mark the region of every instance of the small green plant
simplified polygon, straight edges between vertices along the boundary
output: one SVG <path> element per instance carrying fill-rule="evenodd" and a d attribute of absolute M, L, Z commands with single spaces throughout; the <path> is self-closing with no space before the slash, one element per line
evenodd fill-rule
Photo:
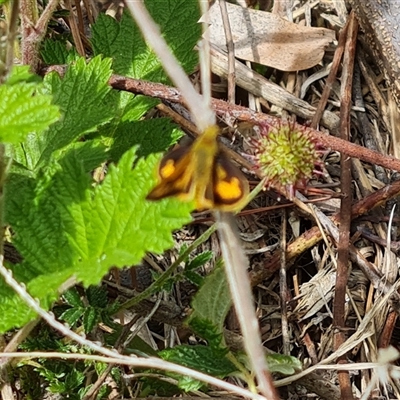
<path fill-rule="evenodd" d="M 99 322 L 103 322 L 108 326 L 113 328 L 116 324 L 112 321 L 111 317 L 118 310 L 119 304 L 115 302 L 111 304 L 108 303 L 107 292 L 103 287 L 91 286 L 85 290 L 85 302 L 76 288 L 72 288 L 63 294 L 63 298 L 65 299 L 67 309 L 59 316 L 59 319 L 68 323 L 72 328 L 76 326 L 78 322 L 83 324 L 84 331 L 86 334 L 90 333 Z"/>
<path fill-rule="evenodd" d="M 45 392 L 48 392 L 60 395 L 64 398 L 80 400 L 91 387 L 90 383 L 86 379 L 90 375 L 93 383 L 99 377 L 106 367 L 104 363 L 89 361 L 77 361 L 54 359 L 40 358 L 36 360 L 31 360 L 21 361 L 15 371 L 18 375 L 22 391 L 26 399 L 40 399 L 45 397 Z M 83 352 L 75 344 L 67 341 L 55 333 L 51 329 L 44 325 L 39 325 L 36 329 L 39 334 L 30 336 L 19 348 L 24 351 L 42 351 L 44 348 L 47 351 L 56 351 L 68 353 L 74 353 Z M 100 399 L 105 398 L 110 392 L 111 388 L 107 384 L 102 386 L 97 398 Z M 119 371 L 117 367 L 111 369 L 111 374 L 114 379 L 119 381 L 120 377 Z"/>
<path fill-rule="evenodd" d="M 192 313 L 187 321 L 188 326 L 201 338 L 206 341 L 208 345 L 181 345 L 166 349 L 158 353 L 161 358 L 222 378 L 233 375 L 242 377 L 252 389 L 256 387 L 253 375 L 244 352 L 232 353 L 224 341 L 224 325 L 225 319 L 232 305 L 230 294 L 224 271 L 221 263 L 217 263 L 212 273 L 207 276 L 192 302 Z M 294 357 L 277 354 L 267 354 L 266 359 L 270 373 L 290 375 L 301 370 L 303 365 Z M 175 374 L 166 374 L 177 380 L 178 387 L 185 391 L 198 390 L 203 388 L 203 384 L 193 379 Z"/>
<path fill-rule="evenodd" d="M 162 287 L 163 290 L 171 291 L 173 285 L 180 281 L 186 280 L 199 287 L 203 282 L 204 278 L 197 270 L 203 266 L 213 258 L 213 253 L 210 251 L 206 251 L 196 255 L 192 257 L 187 256 L 183 261 L 185 265 L 179 271 L 172 276 L 166 279 Z M 152 271 L 152 275 L 155 281 L 160 277 L 160 274 Z M 188 247 L 182 246 L 180 250 L 180 255 L 184 253 Z"/>

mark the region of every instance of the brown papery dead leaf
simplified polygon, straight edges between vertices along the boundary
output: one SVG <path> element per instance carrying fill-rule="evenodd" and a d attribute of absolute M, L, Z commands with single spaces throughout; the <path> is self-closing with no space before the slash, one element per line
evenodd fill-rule
<path fill-rule="evenodd" d="M 268 12 L 248 9 L 226 2 L 234 44 L 236 57 L 241 59 L 255 62 L 285 71 L 296 71 L 310 68 L 321 62 L 326 46 L 335 39 L 335 31 L 323 28 L 304 27 L 290 22 L 274 14 Z M 203 19 L 210 24 L 209 32 L 210 42 L 226 50 L 226 39 L 218 0 L 210 8 L 208 16 Z"/>

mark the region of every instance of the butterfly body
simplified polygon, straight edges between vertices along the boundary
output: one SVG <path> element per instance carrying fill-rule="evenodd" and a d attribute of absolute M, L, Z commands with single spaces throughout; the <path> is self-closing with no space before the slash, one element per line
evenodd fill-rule
<path fill-rule="evenodd" d="M 247 180 L 238 168 L 234 166 L 226 155 L 221 151 L 217 139 L 220 129 L 216 126 L 211 126 L 190 145 L 177 148 L 166 154 L 160 163 L 158 171 L 159 183 L 148 195 L 146 199 L 157 200 L 167 197 L 174 196 L 184 201 L 190 201 L 194 199 L 197 210 L 212 209 L 224 211 L 237 211 L 243 204 L 249 191 Z"/>

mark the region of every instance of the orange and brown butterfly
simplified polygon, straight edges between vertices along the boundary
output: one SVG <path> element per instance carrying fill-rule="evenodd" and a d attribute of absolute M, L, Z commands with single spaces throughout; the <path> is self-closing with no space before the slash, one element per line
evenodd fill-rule
<path fill-rule="evenodd" d="M 167 153 L 161 161 L 158 170 L 159 182 L 146 198 L 150 200 L 157 200 L 167 197 L 173 196 L 185 201 L 195 201 L 196 210 L 212 209 L 229 212 L 240 210 L 245 204 L 249 190 L 248 181 L 242 173 L 220 149 L 217 139 L 219 128 L 214 125 L 209 127 L 189 146 L 182 146 Z"/>

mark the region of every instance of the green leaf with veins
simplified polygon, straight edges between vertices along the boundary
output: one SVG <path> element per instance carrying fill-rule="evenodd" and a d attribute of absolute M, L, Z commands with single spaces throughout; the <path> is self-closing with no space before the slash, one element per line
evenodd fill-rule
<path fill-rule="evenodd" d="M 182 203 L 175 199 L 167 199 L 157 202 L 147 202 L 145 197 L 154 185 L 154 169 L 158 157 L 150 156 L 147 160 L 135 158 L 136 149 L 132 149 L 125 153 L 117 165 L 110 166 L 109 172 L 102 184 L 93 189 L 90 186 L 91 180 L 84 167 L 89 168 L 78 156 L 80 147 L 67 151 L 58 162 L 60 168 L 51 174 L 51 180 L 46 176 L 35 186 L 33 181 L 23 177 L 31 192 L 10 200 L 7 217 L 15 232 L 14 244 L 24 259 L 23 263 L 13 267 L 15 277 L 25 282 L 30 293 L 41 301 L 46 309 L 58 296 L 58 288 L 67 279 L 73 275 L 86 286 L 97 284 L 105 273 L 113 266 L 122 267 L 139 263 L 146 251 L 161 253 L 173 244 L 171 231 L 190 221 L 191 204 Z M 15 326 L 20 326 L 34 315 L 4 283 L 0 281 L 0 332 Z M 87 146 L 91 144 L 84 143 L 80 146 Z"/>
<path fill-rule="evenodd" d="M 53 104 L 53 99 L 51 95 L 42 93 L 43 89 L 43 85 L 27 70 L 26 65 L 22 67 L 15 67 L 12 74 L 6 83 L 0 86 L 0 142 L 5 143 L 17 143 L 24 140 L 29 133 L 42 131 L 48 129 L 50 125 L 57 121 L 60 116 L 59 108 Z"/>

